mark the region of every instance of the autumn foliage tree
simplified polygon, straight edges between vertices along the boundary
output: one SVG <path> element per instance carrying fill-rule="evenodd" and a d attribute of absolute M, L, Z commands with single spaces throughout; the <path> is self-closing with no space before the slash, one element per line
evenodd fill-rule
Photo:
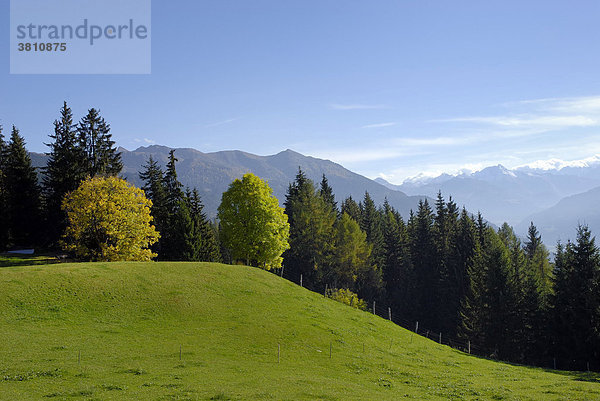
<path fill-rule="evenodd" d="M 78 258 L 94 261 L 147 261 L 157 256 L 148 248 L 158 240 L 159 235 L 152 223 L 152 217 L 150 213 L 151 201 L 146 198 L 143 191 L 121 179 L 114 177 L 96 177 L 86 179 L 76 190 L 66 196 L 62 206 L 67 215 L 69 224 L 63 242 L 65 250 L 71 252 Z"/>
<path fill-rule="evenodd" d="M 278 201 L 272 194 L 272 190 L 267 183 L 251 173 L 246 173 L 241 180 L 237 179 L 231 183 L 227 191 L 223 193 L 221 203 L 218 209 L 218 217 L 220 221 L 221 229 L 220 235 L 224 244 L 230 251 L 233 259 L 243 261 L 247 264 L 259 266 L 267 269 L 281 267 L 282 261 L 282 253 L 289 248 L 289 223 L 283 209 L 279 206 Z"/>

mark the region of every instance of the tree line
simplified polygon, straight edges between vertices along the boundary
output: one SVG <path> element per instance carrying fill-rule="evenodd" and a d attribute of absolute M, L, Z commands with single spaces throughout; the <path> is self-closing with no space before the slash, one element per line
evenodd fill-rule
<path fill-rule="evenodd" d="M 405 219 L 386 201 L 378 208 L 368 193 L 358 202 L 348 196 L 338 208 L 326 177 L 317 186 L 300 170 L 286 195 L 285 210 L 290 222 L 290 249 L 284 253 L 284 276 L 296 282 L 302 274 L 303 285 L 321 293 L 326 287 L 349 289 L 367 301 L 390 306 L 396 315 L 448 336 L 468 340 L 489 351 L 488 355 L 505 360 L 548 367 L 558 363 L 558 367 L 568 369 L 600 368 L 597 362 L 600 352 L 600 252 L 587 226 L 579 226 L 575 242 L 559 243 L 553 263 L 536 227 L 532 223 L 523 242 L 507 223 L 494 230 L 479 213 L 474 217 L 451 199 L 447 201 L 439 194 L 433 206 L 425 199 Z"/>
<path fill-rule="evenodd" d="M 295 282 L 302 278 L 305 287 L 321 292 L 327 287 L 352 300 L 356 293 L 363 301 L 390 306 L 396 315 L 452 337 L 468 339 L 489 351 L 490 356 L 516 362 L 547 366 L 556 359 L 560 368 L 583 369 L 585 361 L 598 360 L 600 353 L 600 253 L 588 228 L 580 225 L 575 241 L 557 245 L 553 261 L 532 222 L 523 242 L 507 224 L 494 230 L 479 213 L 475 216 L 439 194 L 433 206 L 425 199 L 407 216 L 403 216 L 387 202 L 377 206 L 368 193 L 358 202 L 350 196 L 338 204 L 326 177 L 317 185 L 300 170 L 288 188 L 282 212 L 266 183 L 251 174 L 232 183 L 219 208 L 219 221 L 211 221 L 206 217 L 198 190 L 183 187 L 177 176 L 175 153 L 171 150 L 165 169 L 150 157 L 139 173 L 145 195 L 151 202 L 152 223 L 160 234 L 150 250 L 161 260 L 240 262 L 269 269 Z M 75 125 L 70 108 L 64 103 L 50 139 L 47 165 L 39 174 L 33 167 L 23 139 L 16 127 L 12 128 L 9 140 L 5 141 L 0 126 L 0 251 L 19 245 L 56 249 L 62 245 L 69 221 L 64 202 L 66 196 L 76 190 L 86 178 L 118 176 L 122 169 L 121 157 L 111 138 L 110 127 L 94 108 Z M 258 210 L 249 221 L 243 220 Z"/>

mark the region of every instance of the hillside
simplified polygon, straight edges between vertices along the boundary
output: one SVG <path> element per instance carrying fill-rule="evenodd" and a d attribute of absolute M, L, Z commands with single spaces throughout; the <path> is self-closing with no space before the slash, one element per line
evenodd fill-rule
<path fill-rule="evenodd" d="M 225 151 L 205 153 L 189 148 L 179 148 L 174 152 L 178 160 L 177 167 L 178 177 L 184 186 L 198 189 L 210 217 L 214 217 L 223 193 L 234 179 L 242 177 L 245 173 L 250 172 L 268 181 L 277 199 L 283 204 L 288 186 L 295 178 L 299 167 L 317 184 L 322 180 L 322 174 L 326 175 L 339 203 L 349 195 L 359 202 L 367 190 L 379 206 L 387 198 L 390 204 L 400 211 L 403 216 L 408 216 L 410 209 L 416 210 L 419 201 L 424 196 L 408 196 L 402 192 L 390 189 L 365 177 L 346 169 L 342 166 L 331 161 L 311 157 L 289 150 L 268 156 L 260 156 L 240 151 Z M 150 155 L 163 166 L 167 163 L 170 147 L 154 145 L 130 151 L 120 147 L 124 167 L 122 173 L 126 179 L 138 186 L 142 185 L 138 175 Z M 35 166 L 40 167 L 45 165 L 47 159 L 44 155 L 31 153 L 32 161 Z"/>
<path fill-rule="evenodd" d="M 381 318 L 348 307 L 301 288 L 272 274 L 254 268 L 198 263 L 83 263 L 44 266 L 0 268 L 0 400 L 74 399 L 155 400 L 393 400 L 401 399 L 432 400 L 452 399 L 475 400 L 580 400 L 600 399 L 600 386 L 597 375 L 547 371 L 510 365 L 473 357 L 417 336 Z M 281 347 L 281 362 L 277 360 L 278 343 Z"/>
<path fill-rule="evenodd" d="M 600 233 L 600 210 L 598 206 L 600 203 L 600 187 L 598 187 L 583 193 L 564 198 L 555 205 L 541 212 L 533 214 L 524 219 L 516 228 L 520 232 L 525 232 L 532 220 L 543 236 L 544 241 L 549 247 L 554 247 L 559 239 L 564 245 L 568 239 L 574 241 L 576 237 L 577 224 L 587 224 L 594 234 Z"/>

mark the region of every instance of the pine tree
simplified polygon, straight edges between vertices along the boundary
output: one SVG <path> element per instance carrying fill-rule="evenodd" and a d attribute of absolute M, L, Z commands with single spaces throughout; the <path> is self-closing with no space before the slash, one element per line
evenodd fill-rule
<path fill-rule="evenodd" d="M 538 231 L 532 221 L 531 223 L 528 232 L 527 240 L 524 246 L 525 253 L 527 258 L 527 268 L 533 276 L 536 283 L 537 291 L 539 292 L 542 302 L 546 303 L 552 291 L 552 270 L 548 259 L 549 257 L 549 252 L 543 243 Z"/>
<path fill-rule="evenodd" d="M 42 226 L 40 214 L 40 192 L 37 180 L 37 175 L 25 146 L 25 141 L 20 135 L 18 129 L 13 126 L 11 137 L 7 149 L 5 171 L 8 206 L 8 224 L 11 244 L 22 246 L 32 246 L 39 240 L 38 235 Z"/>
<path fill-rule="evenodd" d="M 573 244 L 567 244 L 564 254 L 557 252 L 557 274 L 555 310 L 557 327 L 557 349 L 562 368 L 579 369 L 585 368 L 584 361 L 593 361 L 600 357 L 600 338 L 599 334 L 600 320 L 600 298 L 598 288 L 600 277 L 600 252 L 587 226 L 579 225 L 577 232 L 577 242 Z"/>
<path fill-rule="evenodd" d="M 303 281 L 309 288 L 316 289 L 322 285 L 321 281 L 328 278 L 329 266 L 333 245 L 333 239 L 334 225 L 337 213 L 331 207 L 317 192 L 312 181 L 307 178 L 300 168 L 294 183 L 290 184 L 284 205 L 290 227 L 290 235 L 289 239 L 290 247 L 284 254 L 285 276 L 297 281 L 303 274 Z"/>
<path fill-rule="evenodd" d="M 365 192 L 364 198 L 362 204 L 360 226 L 367 236 L 367 241 L 371 244 L 373 249 L 371 255 L 371 264 L 380 269 L 385 262 L 385 255 L 383 247 L 382 220 L 382 213 L 377 208 L 373 200 L 368 192 Z"/>
<path fill-rule="evenodd" d="M 169 213 L 167 208 L 166 193 L 164 182 L 164 174 L 161 168 L 151 155 L 143 167 L 143 171 L 139 173 L 139 177 L 144 183 L 142 189 L 145 193 L 146 197 L 152 201 L 151 214 L 153 217 L 153 223 L 157 231 L 162 234 L 160 239 L 151 249 L 161 257 L 162 253 L 161 245 L 164 240 L 164 234 L 169 222 Z"/>
<path fill-rule="evenodd" d="M 193 228 L 193 260 L 213 262 L 220 262 L 220 256 L 219 247 L 214 229 L 204 213 L 204 208 L 199 193 L 195 187 L 194 190 L 186 194 L 188 201 Z"/>
<path fill-rule="evenodd" d="M 452 246 L 458 234 L 458 208 L 451 198 L 447 203 L 439 192 L 436 203 L 436 214 L 434 218 L 433 234 L 436 247 L 437 259 L 439 275 L 439 326 L 440 330 L 450 335 L 454 335 L 458 326 L 458 321 L 461 301 L 464 294 L 464 277 L 464 266 L 454 264 L 462 262 L 453 256 L 453 250 Z"/>
<path fill-rule="evenodd" d="M 333 211 L 338 212 L 337 203 L 335 200 L 335 196 L 332 188 L 329 184 L 328 180 L 323 173 L 321 184 L 320 182 L 319 194 L 325 202 L 326 204 L 330 206 Z"/>
<path fill-rule="evenodd" d="M 193 257 L 193 239 L 194 235 L 192 218 L 190 214 L 189 206 L 183 190 L 183 186 L 177 177 L 176 164 L 178 160 L 174 155 L 174 150 L 169 151 L 169 159 L 166 166 L 166 171 L 163 178 L 163 186 L 165 194 L 165 199 L 164 206 L 166 218 L 166 223 L 163 224 L 160 245 L 161 253 L 158 258 L 165 260 L 187 260 Z"/>
<path fill-rule="evenodd" d="M 79 148 L 82 153 L 81 157 L 85 159 L 84 174 L 93 177 L 97 175 L 111 176 L 115 176 L 119 174 L 123 167 L 120 154 L 115 147 L 115 142 L 111 140 L 110 127 L 96 109 L 91 108 L 88 113 L 80 122 L 78 126 L 78 130 Z"/>
<path fill-rule="evenodd" d="M 425 327 L 429 327 L 435 330 L 439 329 L 438 309 L 439 303 L 439 282 L 440 278 L 437 257 L 436 245 L 434 241 L 433 226 L 434 221 L 432 211 L 427 200 L 423 201 L 419 201 L 418 211 L 410 223 L 411 250 L 412 264 L 414 268 L 416 283 L 416 290 L 415 307 L 418 318 Z"/>
<path fill-rule="evenodd" d="M 414 320 L 415 316 L 413 305 L 414 289 L 415 283 L 411 261 L 407 233 L 405 224 L 398 212 L 392 208 L 386 200 L 383 207 L 384 218 L 383 221 L 383 245 L 385 253 L 385 262 L 383 268 L 383 279 L 385 283 L 386 300 L 393 310 L 405 318 Z"/>
<path fill-rule="evenodd" d="M 85 178 L 84 167 L 85 161 L 81 158 L 82 154 L 78 148 L 77 135 L 71 110 L 64 101 L 60 119 L 54 121 L 54 134 L 49 136 L 54 140 L 48 145 L 50 149 L 47 165 L 44 170 L 43 181 L 43 189 L 45 205 L 47 233 L 48 237 L 47 242 L 52 246 L 56 246 L 67 226 L 66 215 L 61 207 L 64 196 L 78 187 L 81 181 Z"/>
<path fill-rule="evenodd" d="M 341 207 L 341 214 L 345 213 L 349 215 L 353 219 L 357 222 L 361 222 L 361 211 L 359 206 L 353 198 L 350 196 L 344 200 Z"/>

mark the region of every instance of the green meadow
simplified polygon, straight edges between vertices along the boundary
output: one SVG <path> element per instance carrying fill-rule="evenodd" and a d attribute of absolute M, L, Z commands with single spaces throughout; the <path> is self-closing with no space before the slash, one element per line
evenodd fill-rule
<path fill-rule="evenodd" d="M 0 267 L 0 400 L 388 400 L 600 400 L 600 376 L 592 373 L 562 372 L 513 365 L 471 356 L 418 336 L 383 319 L 333 301 L 257 268 L 205 263 L 82 263 Z"/>

